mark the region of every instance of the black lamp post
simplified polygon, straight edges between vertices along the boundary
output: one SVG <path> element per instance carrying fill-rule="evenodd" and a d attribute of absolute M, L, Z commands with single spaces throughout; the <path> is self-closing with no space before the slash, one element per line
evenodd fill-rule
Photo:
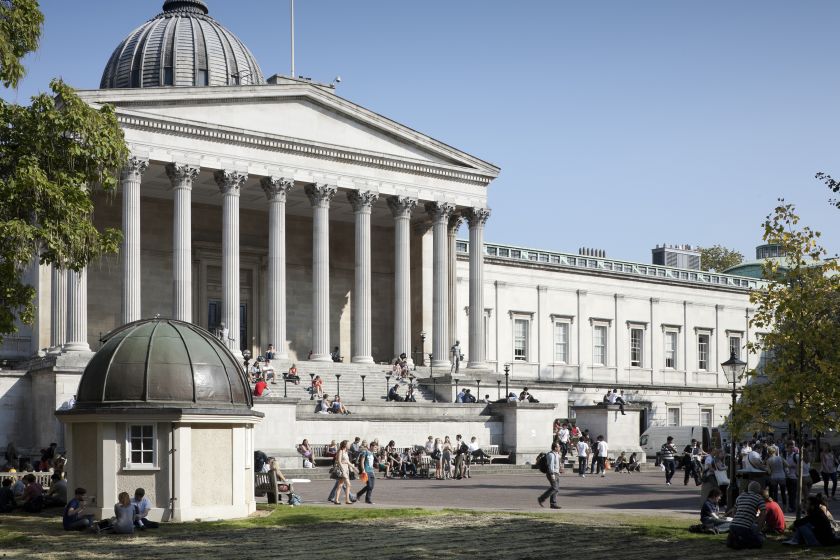
<path fill-rule="evenodd" d="M 432 353 L 428 354 L 430 362 L 429 364 L 430 366 L 430 377 L 432 378 L 433 384 L 433 402 L 435 403 L 437 402 L 436 397 L 436 380 L 433 375 L 432 362 Z"/>
<path fill-rule="evenodd" d="M 497 379 L 497 400 L 500 399 L 501 399 L 500 392 L 501 380 L 499 379 Z"/>
<path fill-rule="evenodd" d="M 283 380 L 284 384 L 284 398 L 288 397 L 287 396 L 287 381 L 288 381 L 286 377 L 285 376 Z M 276 374 L 275 375 L 276 377 Z"/>
<path fill-rule="evenodd" d="M 421 344 L 420 350 L 419 352 L 419 356 L 422 360 L 425 347 L 426 334 L 424 330 L 420 332 Z M 415 370 L 416 368 L 416 361 L 415 363 Z"/>
<path fill-rule="evenodd" d="M 366 375 L 364 374 L 360 374 L 360 375 L 362 382 L 362 396 L 361 400 L 364 401 L 365 401 L 365 379 Z"/>
<path fill-rule="evenodd" d="M 309 373 L 311 379 L 310 390 L 310 400 L 314 400 L 314 395 L 315 391 L 314 386 L 314 378 L 315 374 L 313 373 Z"/>
<path fill-rule="evenodd" d="M 480 394 L 480 387 L 481 381 L 480 379 L 476 379 L 476 393 L 477 391 L 476 400 L 479 401 L 477 400 L 481 399 Z"/>
<path fill-rule="evenodd" d="M 455 391 L 456 397 L 457 399 L 458 391 L 459 379 L 455 378 L 457 379 L 454 379 L 455 383 Z"/>
<path fill-rule="evenodd" d="M 732 383 L 730 417 L 730 426 L 731 428 L 731 420 L 736 404 L 736 385 L 740 379 L 744 372 L 747 364 L 736 357 L 734 352 L 732 352 L 729 360 L 720 364 L 723 370 L 728 383 Z M 731 445 L 729 474 L 730 482 L 727 491 L 727 507 L 734 505 L 734 493 L 736 481 L 736 475 L 735 438 L 736 434 L 730 429 L 730 433 Z"/>
<path fill-rule="evenodd" d="M 389 373 L 390 374 L 386 374 L 386 389 L 385 393 L 386 397 L 386 401 L 388 401 L 388 394 L 390 387 L 390 382 L 391 374 Z"/>
<path fill-rule="evenodd" d="M 341 374 L 335 374 L 336 380 L 337 381 L 336 394 L 340 396 L 340 380 Z"/>
<path fill-rule="evenodd" d="M 507 363 L 504 366 L 505 382 L 506 392 L 505 390 L 506 398 L 505 396 L 506 400 L 509 393 L 509 379 L 510 365 L 511 364 Z"/>

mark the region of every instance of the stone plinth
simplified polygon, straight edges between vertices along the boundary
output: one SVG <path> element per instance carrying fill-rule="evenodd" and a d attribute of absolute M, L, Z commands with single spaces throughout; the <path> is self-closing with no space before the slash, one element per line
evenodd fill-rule
<path fill-rule="evenodd" d="M 641 464 L 646 461 L 645 453 L 639 445 L 640 433 L 640 415 L 643 408 L 637 405 L 625 405 L 625 415 L 622 415 L 617 405 L 597 405 L 593 406 L 574 406 L 576 424 L 581 430 L 588 429 L 590 434 L 594 437 L 602 434 L 609 445 L 609 457 L 614 460 L 622 451 L 626 452 L 628 459 L 631 453 L 637 453 L 637 459 Z"/>
<path fill-rule="evenodd" d="M 496 415 L 502 415 L 504 419 L 503 449 L 510 452 L 515 464 L 533 463 L 537 454 L 550 450 L 552 441 L 552 423 L 555 417 L 555 404 L 549 403 L 523 403 L 518 402 L 489 405 L 490 413 Z"/>

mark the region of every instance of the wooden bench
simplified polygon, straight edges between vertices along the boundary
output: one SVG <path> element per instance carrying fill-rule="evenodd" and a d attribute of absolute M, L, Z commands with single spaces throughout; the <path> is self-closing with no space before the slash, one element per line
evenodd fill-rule
<path fill-rule="evenodd" d="M 293 491 L 293 487 L 291 482 L 283 482 L 278 480 L 276 472 L 272 470 L 266 473 L 255 473 L 255 477 L 254 492 L 256 496 L 267 495 L 268 502 L 278 504 L 282 503 L 281 490 L 281 486 L 287 486 L 286 493 L 289 500 Z"/>

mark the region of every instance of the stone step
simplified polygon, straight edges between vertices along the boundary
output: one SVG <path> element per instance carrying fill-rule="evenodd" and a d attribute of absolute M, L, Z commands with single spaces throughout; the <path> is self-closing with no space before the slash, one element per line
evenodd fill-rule
<path fill-rule="evenodd" d="M 491 465 L 475 465 L 471 466 L 471 476 L 476 477 L 483 475 L 498 474 L 514 474 L 524 472 L 528 472 L 532 469 L 530 465 L 516 465 L 500 463 L 495 463 Z M 330 466 L 323 466 L 313 469 L 284 469 L 283 474 L 287 479 L 298 478 L 303 478 L 313 480 L 322 480 L 329 479 Z M 384 477 L 384 474 L 377 473 L 377 477 Z"/>
<path fill-rule="evenodd" d="M 360 402 L 364 396 L 366 401 L 379 402 L 385 402 L 388 389 L 396 383 L 394 379 L 387 379 L 382 371 L 365 374 L 363 369 L 356 367 L 350 367 L 348 371 L 339 372 L 340 377 L 336 379 L 335 374 L 319 373 L 324 381 L 323 391 L 333 398 L 337 392 L 345 403 Z M 317 397 L 313 398 L 309 390 L 311 381 L 308 375 L 301 375 L 301 380 L 299 384 L 287 383 L 283 381 L 281 372 L 288 370 L 277 367 L 278 377 L 276 383 L 269 382 L 269 386 L 272 396 L 285 396 L 306 401 L 310 400 L 315 401 Z M 433 402 L 433 394 L 432 389 L 419 384 L 415 380 L 415 397 L 418 402 Z M 407 381 L 400 381 L 400 395 L 404 396 L 406 392 Z M 365 375 L 363 396 L 363 384 L 361 375 Z M 346 364 L 334 364 L 339 367 Z"/>

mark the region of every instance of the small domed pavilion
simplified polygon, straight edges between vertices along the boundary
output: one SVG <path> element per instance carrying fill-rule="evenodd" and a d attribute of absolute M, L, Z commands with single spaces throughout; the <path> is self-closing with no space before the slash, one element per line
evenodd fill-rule
<path fill-rule="evenodd" d="M 252 410 L 252 397 L 242 367 L 229 350 L 209 332 L 188 322 L 157 318 L 132 322 L 104 336 L 102 348 L 92 358 L 81 377 L 76 405 L 70 410 L 57 411 L 58 418 L 65 425 L 70 485 L 85 487 L 99 516 L 109 517 L 119 493 L 143 487 L 154 508 L 150 518 L 175 521 L 244 517 L 255 510 L 253 486 L 253 427 L 263 415 Z"/>

